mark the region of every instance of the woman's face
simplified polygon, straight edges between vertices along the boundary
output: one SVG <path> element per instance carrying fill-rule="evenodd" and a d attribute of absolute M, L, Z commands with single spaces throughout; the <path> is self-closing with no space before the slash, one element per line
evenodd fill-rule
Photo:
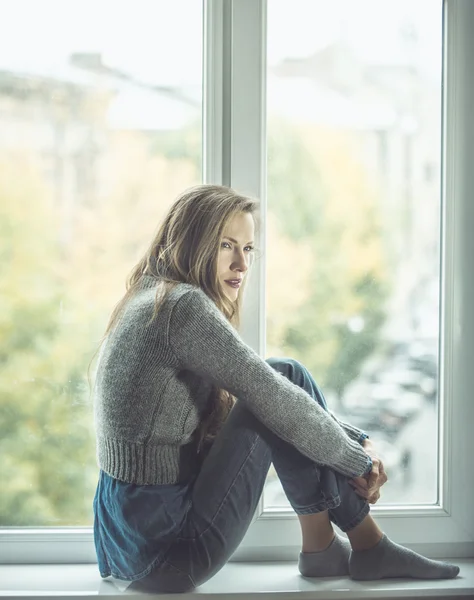
<path fill-rule="evenodd" d="M 249 213 L 238 213 L 228 221 L 224 231 L 220 246 L 217 267 L 217 272 L 218 278 L 226 295 L 231 301 L 235 301 L 238 297 L 240 287 L 243 279 L 250 265 L 250 256 L 254 248 L 254 235 L 255 229 L 253 216 Z"/>

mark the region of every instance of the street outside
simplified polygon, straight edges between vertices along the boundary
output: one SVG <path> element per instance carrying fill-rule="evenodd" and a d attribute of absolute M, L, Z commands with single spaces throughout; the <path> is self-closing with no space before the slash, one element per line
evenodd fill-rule
<path fill-rule="evenodd" d="M 437 500 L 437 455 L 438 431 L 437 404 L 425 401 L 423 407 L 413 420 L 404 427 L 397 439 L 397 445 L 411 450 L 411 460 L 408 468 L 394 468 L 393 472 L 387 467 L 388 480 L 381 490 L 381 497 L 377 505 L 388 504 L 434 504 Z M 278 479 L 270 476 L 264 491 L 264 498 L 265 508 L 289 508 L 288 502 Z M 380 446 L 380 459 L 384 462 L 383 444 Z M 377 447 L 377 433 L 372 436 Z"/>

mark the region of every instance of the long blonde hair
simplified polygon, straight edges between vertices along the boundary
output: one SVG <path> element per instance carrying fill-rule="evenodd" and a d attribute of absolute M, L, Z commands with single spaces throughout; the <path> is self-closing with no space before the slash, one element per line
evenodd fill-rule
<path fill-rule="evenodd" d="M 247 276 L 244 280 L 237 300 L 232 302 L 225 294 L 217 275 L 217 262 L 220 245 L 226 224 L 234 216 L 239 213 L 250 213 L 257 222 L 258 201 L 239 194 L 229 187 L 214 185 L 198 185 L 185 191 L 174 202 L 145 254 L 132 270 L 127 280 L 125 294 L 113 311 L 105 332 L 104 339 L 116 324 L 119 316 L 127 302 L 136 292 L 143 277 L 147 275 L 155 278 L 162 283 L 158 286 L 155 304 L 155 316 L 167 293 L 178 283 L 192 284 L 201 288 L 223 314 L 235 329 L 239 329 L 241 313 L 242 299 Z M 235 402 L 235 398 L 226 390 L 215 388 L 209 409 L 201 422 L 197 436 L 198 446 L 212 441 Z"/>

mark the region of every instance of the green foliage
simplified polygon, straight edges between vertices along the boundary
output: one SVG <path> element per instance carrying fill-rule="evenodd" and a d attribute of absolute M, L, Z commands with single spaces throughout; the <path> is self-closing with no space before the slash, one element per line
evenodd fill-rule
<path fill-rule="evenodd" d="M 4 484 L 0 498 L 0 525 L 61 525 L 86 523 L 90 517 L 90 502 L 81 489 L 93 462 L 93 440 L 90 425 L 90 407 L 84 404 L 83 374 L 86 364 L 84 353 L 70 345 L 76 334 L 75 327 L 64 322 L 62 307 L 67 306 L 68 300 L 65 285 L 57 271 L 60 249 L 54 237 L 55 214 L 48 202 L 49 195 L 36 169 L 24 158 L 2 163 L 0 182 L 0 254 L 4 259 L 0 264 L 2 291 L 0 295 L 0 410 L 2 417 L 0 428 L 0 454 L 2 458 L 2 477 Z"/>
<path fill-rule="evenodd" d="M 312 237 L 323 231 L 325 226 L 323 209 L 326 193 L 318 165 L 291 126 L 281 121 L 272 123 L 269 129 L 268 150 L 268 202 L 270 209 L 282 226 L 282 232 L 295 242 Z"/>
<path fill-rule="evenodd" d="M 357 377 L 366 358 L 376 349 L 380 331 L 385 319 L 384 306 L 388 291 L 387 283 L 383 275 L 383 252 L 376 215 L 376 210 L 370 188 L 365 182 L 362 168 L 354 168 L 349 150 L 343 143 L 329 160 L 340 164 L 342 172 L 324 177 L 324 168 L 319 156 L 308 147 L 301 132 L 279 121 L 270 123 L 269 131 L 268 196 L 269 211 L 277 216 L 279 239 L 286 238 L 299 248 L 309 267 L 306 277 L 307 287 L 305 300 L 290 310 L 285 306 L 284 325 L 277 336 L 272 330 L 272 315 L 278 294 L 295 294 L 284 287 L 288 272 L 277 273 L 275 278 L 268 276 L 269 297 L 268 301 L 270 353 L 290 356 L 303 362 L 322 386 L 335 392 L 342 407 L 345 387 Z M 337 195 L 337 185 L 329 186 L 331 177 L 348 178 L 348 182 L 341 186 L 342 192 Z M 327 153 L 323 138 L 319 143 L 323 153 Z M 357 218 L 351 218 L 355 203 L 357 207 Z M 273 287 L 273 279 L 279 281 L 278 288 Z M 268 250 L 277 253 L 279 248 Z M 350 327 L 356 322 L 356 330 Z"/>
<path fill-rule="evenodd" d="M 201 172 L 202 166 L 202 153 L 201 122 L 196 122 L 185 130 L 173 130 L 154 133 L 150 146 L 152 154 L 157 154 L 165 157 L 169 160 L 189 160 L 195 165 L 198 172 Z"/>
<path fill-rule="evenodd" d="M 343 322 L 334 327 L 335 332 L 338 342 L 339 350 L 327 373 L 327 385 L 335 391 L 341 404 L 346 386 L 359 375 L 361 364 L 376 350 L 379 331 L 385 320 L 385 314 L 383 308 L 386 299 L 387 291 L 383 283 L 368 274 L 363 276 L 360 280 L 355 282 L 354 292 L 362 301 L 362 308 L 355 323 L 351 326 L 351 322 Z"/>

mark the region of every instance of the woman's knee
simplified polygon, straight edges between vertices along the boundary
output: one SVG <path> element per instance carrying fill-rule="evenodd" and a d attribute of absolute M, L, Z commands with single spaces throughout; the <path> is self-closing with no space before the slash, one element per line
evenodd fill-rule
<path fill-rule="evenodd" d="M 288 357 L 271 357 L 266 359 L 266 362 L 274 369 L 284 375 L 289 379 L 293 381 L 298 375 L 300 375 L 306 371 L 305 367 L 298 360 Z"/>
<path fill-rule="evenodd" d="M 302 388 L 310 395 L 326 410 L 328 409 L 326 401 L 320 388 L 310 373 L 302 363 L 295 359 L 287 357 L 272 357 L 265 360 L 269 365 L 292 382 Z"/>

